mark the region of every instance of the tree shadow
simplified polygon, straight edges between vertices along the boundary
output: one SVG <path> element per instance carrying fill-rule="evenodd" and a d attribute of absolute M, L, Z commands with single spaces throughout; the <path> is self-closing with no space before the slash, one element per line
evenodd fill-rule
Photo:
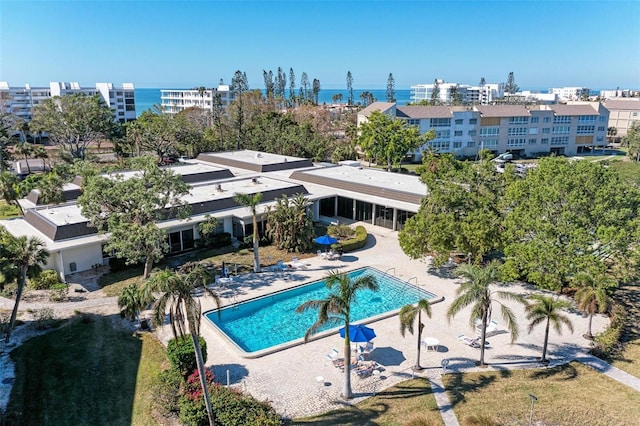
<path fill-rule="evenodd" d="M 233 363 L 234 364 L 225 364 L 213 365 L 209 368 L 214 374 L 216 382 L 226 385 L 227 383 L 227 370 L 229 373 L 229 383 L 230 385 L 241 383 L 243 379 L 247 377 L 249 372 L 244 365 L 237 364 Z"/>
<path fill-rule="evenodd" d="M 471 378 L 469 375 L 459 374 L 452 374 L 447 376 L 447 382 L 445 386 L 448 392 L 452 408 L 457 405 L 466 401 L 465 394 L 477 392 L 481 389 L 486 387 L 495 382 L 496 378 L 494 375 L 485 375 L 483 374 L 475 378 Z"/>
<path fill-rule="evenodd" d="M 444 265 L 439 267 L 431 266 L 427 267 L 427 273 L 442 279 L 451 279 L 456 278 L 455 270 L 455 266 Z"/>
<path fill-rule="evenodd" d="M 571 363 L 566 363 L 561 365 L 540 369 L 532 372 L 529 377 L 533 379 L 544 379 L 555 378 L 559 380 L 570 380 L 574 379 L 578 376 L 578 372 L 575 368 Z"/>

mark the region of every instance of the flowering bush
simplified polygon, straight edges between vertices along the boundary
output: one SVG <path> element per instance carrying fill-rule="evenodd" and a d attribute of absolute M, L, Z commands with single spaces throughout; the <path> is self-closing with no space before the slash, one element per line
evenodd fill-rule
<path fill-rule="evenodd" d="M 184 391 L 184 393 L 190 400 L 195 401 L 201 399 L 203 395 L 203 391 L 200 382 L 199 373 L 197 368 L 192 374 L 188 376 Z M 209 369 L 205 369 L 205 376 L 208 389 L 214 384 L 214 375 Z"/>

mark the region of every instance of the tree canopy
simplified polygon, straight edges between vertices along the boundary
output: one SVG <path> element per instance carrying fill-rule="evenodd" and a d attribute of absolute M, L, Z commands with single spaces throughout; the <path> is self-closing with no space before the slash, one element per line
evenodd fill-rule
<path fill-rule="evenodd" d="M 118 173 L 108 176 L 99 175 L 89 176 L 83 183 L 83 194 L 77 199 L 82 212 L 99 231 L 112 233 L 104 250 L 114 251 L 118 258 L 124 258 L 129 265 L 145 261 L 145 279 L 149 274 L 153 263 L 159 260 L 168 249 L 168 245 L 165 232 L 157 227 L 155 222 L 173 217 L 186 217 L 189 212 L 188 206 L 182 198 L 188 191 L 188 187 L 179 176 L 168 170 L 160 169 L 153 158 L 143 156 L 134 163 L 140 168 L 133 176 Z"/>
<path fill-rule="evenodd" d="M 33 117 L 29 124 L 32 132 L 48 132 L 50 140 L 74 159 L 84 159 L 88 145 L 101 139 L 108 139 L 116 131 L 117 125 L 113 119 L 112 112 L 99 95 L 89 96 L 79 93 L 58 97 L 48 98 L 33 109 Z"/>
<path fill-rule="evenodd" d="M 360 126 L 360 134 L 358 137 L 358 142 L 362 149 L 370 158 L 374 158 L 378 161 L 383 161 L 387 165 L 387 169 L 391 171 L 393 165 L 399 164 L 404 157 L 410 152 L 418 148 L 425 143 L 434 138 L 435 134 L 431 131 L 425 134 L 421 135 L 419 129 L 415 126 L 407 125 L 403 120 L 398 120 L 378 111 L 373 111 L 366 122 Z"/>

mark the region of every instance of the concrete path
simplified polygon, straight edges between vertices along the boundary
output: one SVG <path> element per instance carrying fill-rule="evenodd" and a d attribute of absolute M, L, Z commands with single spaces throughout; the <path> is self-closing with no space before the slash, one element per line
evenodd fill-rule
<path fill-rule="evenodd" d="M 584 355 L 577 357 L 576 360 L 617 381 L 639 392 L 640 392 L 640 379 L 628 373 L 623 371 L 596 357 L 585 353 Z"/>
<path fill-rule="evenodd" d="M 458 420 L 453 410 L 452 406 L 445 389 L 442 381 L 442 377 L 439 373 L 435 375 L 429 375 L 428 379 L 443 421 L 446 426 L 459 426 Z"/>

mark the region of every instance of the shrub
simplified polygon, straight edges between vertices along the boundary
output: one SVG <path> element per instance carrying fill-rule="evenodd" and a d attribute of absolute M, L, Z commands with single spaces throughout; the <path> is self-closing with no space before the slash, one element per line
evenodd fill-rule
<path fill-rule="evenodd" d="M 353 236 L 356 231 L 347 225 L 332 225 L 327 228 L 327 234 L 341 239 L 345 238 L 349 238 Z"/>
<path fill-rule="evenodd" d="M 125 270 L 128 266 L 127 264 L 126 266 L 126 259 L 122 258 L 112 257 L 109 260 L 110 271 L 112 272 L 116 272 Z"/>
<path fill-rule="evenodd" d="M 180 386 L 182 382 L 182 377 L 178 371 L 174 369 L 163 370 L 159 375 L 158 381 L 153 388 L 154 400 L 153 398 L 154 407 L 162 415 L 166 417 L 179 413 L 179 396 Z"/>
<path fill-rule="evenodd" d="M 192 372 L 197 368 L 197 364 L 192 340 L 189 336 L 184 338 L 172 339 L 168 342 L 167 349 L 167 355 L 172 367 L 182 374 L 184 376 Z M 203 361 L 206 362 L 207 358 L 207 349 L 205 340 L 199 336 L 199 340 L 202 351 Z"/>
<path fill-rule="evenodd" d="M 53 270 L 43 270 L 38 276 L 29 280 L 29 286 L 35 290 L 50 289 L 55 285 L 63 283 L 57 272 Z"/>
<path fill-rule="evenodd" d="M 353 251 L 364 247 L 367 241 L 368 235 L 365 226 L 357 226 L 355 231 L 355 235 L 353 238 L 345 240 L 339 243 L 331 245 L 331 248 L 335 251 L 341 248 L 345 252 Z"/>
<path fill-rule="evenodd" d="M 245 425 L 246 424 L 254 425 L 275 426 L 283 424 L 282 420 L 268 403 L 259 401 L 250 396 L 233 389 L 227 388 L 219 384 L 215 384 L 210 390 L 212 408 L 216 418 L 217 424 L 225 426 Z"/>
<path fill-rule="evenodd" d="M 620 341 L 627 315 L 625 309 L 619 305 L 614 305 L 612 311 L 611 322 L 608 328 L 601 333 L 594 336 L 594 341 L 596 346 L 592 351 L 593 354 L 604 359 L 608 358 L 615 354 L 620 348 Z"/>
<path fill-rule="evenodd" d="M 45 330 L 56 326 L 57 321 L 55 317 L 53 309 L 46 307 L 33 311 L 33 315 L 35 320 L 35 325 L 36 329 L 41 330 Z"/>
<path fill-rule="evenodd" d="M 65 283 L 58 283 L 60 284 L 56 284 L 51 287 L 50 296 L 49 296 L 51 301 L 56 302 L 64 301 L 68 293 L 68 285 Z"/>

